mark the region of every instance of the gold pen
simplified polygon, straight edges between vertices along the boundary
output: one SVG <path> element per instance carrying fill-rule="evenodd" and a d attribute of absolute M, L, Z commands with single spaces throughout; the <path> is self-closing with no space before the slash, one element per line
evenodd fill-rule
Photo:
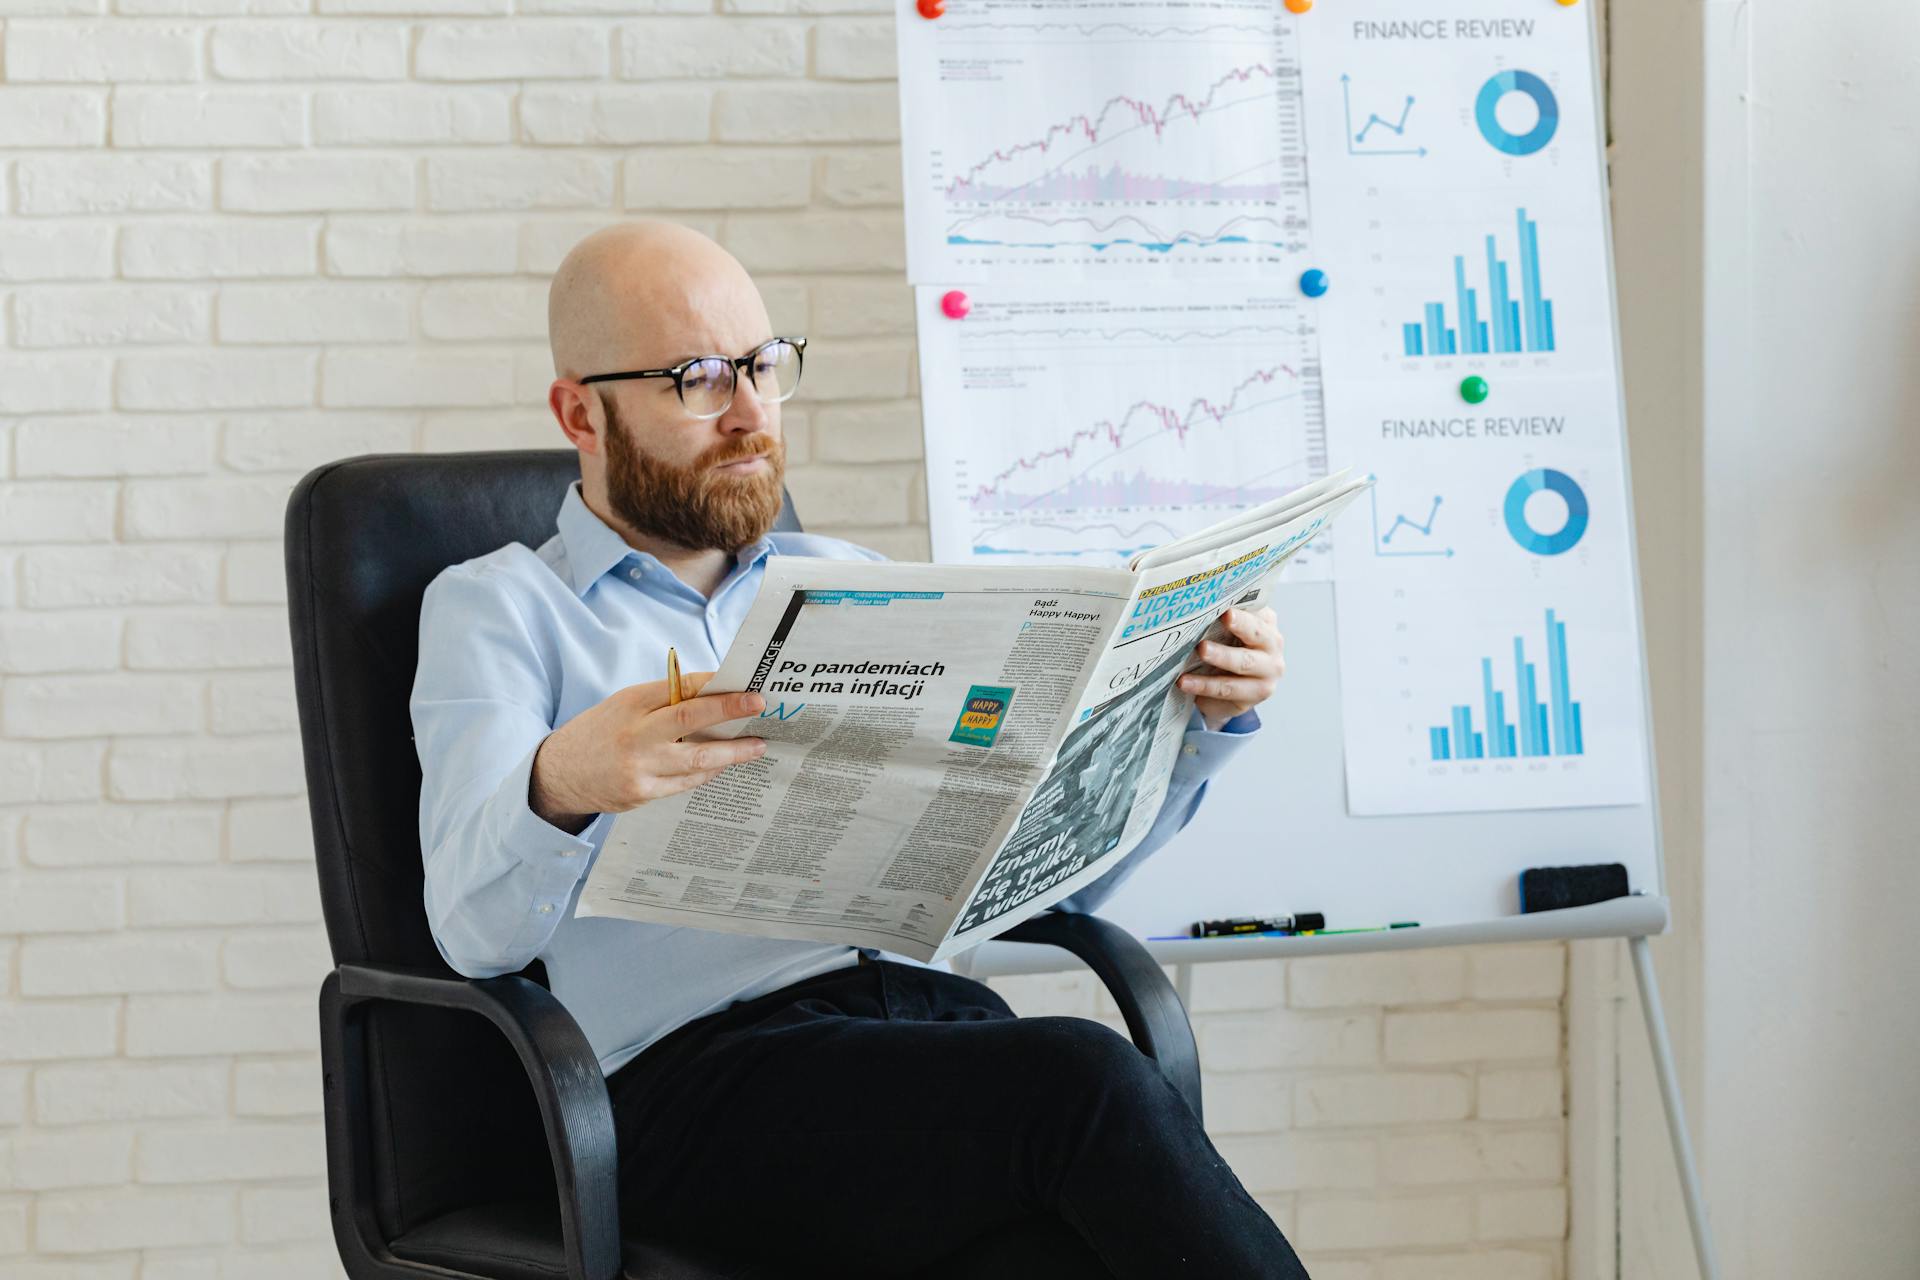
<path fill-rule="evenodd" d="M 675 649 L 669 645 L 667 656 L 667 677 L 668 706 L 675 705 L 683 698 L 680 670 Z"/>

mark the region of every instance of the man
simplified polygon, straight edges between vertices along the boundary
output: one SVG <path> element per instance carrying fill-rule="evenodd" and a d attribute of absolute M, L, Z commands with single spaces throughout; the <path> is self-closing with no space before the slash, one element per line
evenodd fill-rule
<path fill-rule="evenodd" d="M 984 984 L 882 951 L 572 916 L 574 902 L 615 814 L 701 784 L 765 751 L 759 738 L 683 744 L 689 732 L 759 713 L 759 694 L 699 695 L 669 709 L 662 674 L 667 644 L 709 671 L 688 680 L 696 695 L 742 622 L 771 553 L 881 559 L 837 538 L 769 532 L 780 508 L 785 447 L 778 404 L 797 385 L 801 350 L 775 338 L 758 291 L 740 264 L 705 236 L 668 223 L 640 222 L 604 228 L 572 249 L 551 283 L 549 322 L 556 372 L 548 403 L 582 464 L 556 515 L 557 533 L 534 551 L 516 543 L 442 571 L 423 597 L 419 664 L 410 705 L 424 777 L 420 817 L 427 913 L 439 948 L 453 968 L 474 978 L 516 971 L 537 957 L 599 1057 L 616 1113 L 623 1213 L 654 1236 L 716 1243 L 783 1261 L 783 1274 L 911 1273 L 980 1238 L 1038 1222 L 1065 1223 L 1082 1239 L 1085 1275 L 1304 1276 L 1292 1250 L 1232 1174 L 1159 1069 L 1108 1027 L 1080 1018 L 1019 1018 Z M 1234 612 L 1228 623 L 1239 644 L 1205 646 L 1208 671 L 1187 678 L 1198 705 L 1170 794 L 1138 854 L 1061 906 L 1089 910 L 1194 812 L 1207 776 L 1259 723 L 1252 710 L 1281 676 L 1281 643 L 1270 612 Z"/>

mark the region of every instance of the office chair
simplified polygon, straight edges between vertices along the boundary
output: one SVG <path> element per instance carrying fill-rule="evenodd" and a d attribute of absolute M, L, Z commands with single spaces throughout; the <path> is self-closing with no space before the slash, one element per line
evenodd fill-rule
<path fill-rule="evenodd" d="M 538 961 L 519 974 L 469 980 L 439 956 L 424 913 L 418 827 L 420 772 L 407 708 L 417 659 L 418 615 L 424 588 L 444 568 L 516 540 L 536 548 L 549 537 L 567 484 L 579 475 L 577 452 L 568 450 L 362 455 L 311 470 L 289 496 L 285 550 L 298 711 L 325 924 L 336 969 L 323 980 L 319 1000 L 330 1215 L 338 1250 L 351 1280 L 523 1280 L 720 1280 L 807 1274 L 804 1258 L 776 1264 L 651 1239 L 647 1222 L 620 1221 L 613 1117 L 603 1075 L 580 1027 L 548 989 Z M 1155 1059 L 1198 1114 L 1201 1088 L 1195 1045 L 1183 1006 L 1159 966 L 1130 934 L 1094 916 L 1045 912 L 1003 936 L 1066 948 L 1090 966 L 1113 994 L 1136 1046 Z M 975 1241 L 921 1277 L 1105 1275 L 1089 1248 L 1059 1221 L 1038 1219 Z M 798 529 L 789 503 L 778 528 Z"/>

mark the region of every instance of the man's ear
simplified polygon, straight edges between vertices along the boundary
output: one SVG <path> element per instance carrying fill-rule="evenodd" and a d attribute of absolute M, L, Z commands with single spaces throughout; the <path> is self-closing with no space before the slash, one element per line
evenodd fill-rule
<path fill-rule="evenodd" d="M 584 454 L 604 455 L 604 432 L 607 420 L 606 409 L 595 391 L 575 380 L 562 378 L 554 381 L 549 388 L 549 405 L 558 423 L 571 444 Z"/>

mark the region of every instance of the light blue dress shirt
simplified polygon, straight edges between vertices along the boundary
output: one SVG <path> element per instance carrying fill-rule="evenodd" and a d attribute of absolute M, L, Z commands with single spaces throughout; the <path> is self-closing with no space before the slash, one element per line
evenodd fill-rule
<path fill-rule="evenodd" d="M 553 991 L 580 1024 L 607 1075 L 682 1023 L 856 960 L 858 949 L 842 944 L 779 940 L 573 914 L 576 898 L 615 817 L 600 813 L 576 836 L 545 821 L 528 806 L 530 771 L 539 744 L 553 729 L 627 685 L 664 679 L 666 647 L 675 646 L 686 671 L 716 669 L 748 611 L 773 553 L 880 561 L 880 554 L 828 536 L 775 532 L 742 549 L 711 598 L 701 596 L 652 555 L 632 548 L 585 504 L 576 479 L 558 508 L 556 534 L 534 551 L 519 542 L 447 568 L 428 585 L 421 606 L 418 665 L 409 704 L 423 776 L 419 821 L 424 863 L 424 902 L 436 945 L 451 967 L 470 978 L 503 975 L 542 959 Z M 1158 820 L 1140 846 L 1106 876 L 1059 904 L 1062 910 L 1090 911 L 1192 816 L 1210 776 L 1259 725 L 1251 711 L 1217 732 L 1191 727 Z"/>

